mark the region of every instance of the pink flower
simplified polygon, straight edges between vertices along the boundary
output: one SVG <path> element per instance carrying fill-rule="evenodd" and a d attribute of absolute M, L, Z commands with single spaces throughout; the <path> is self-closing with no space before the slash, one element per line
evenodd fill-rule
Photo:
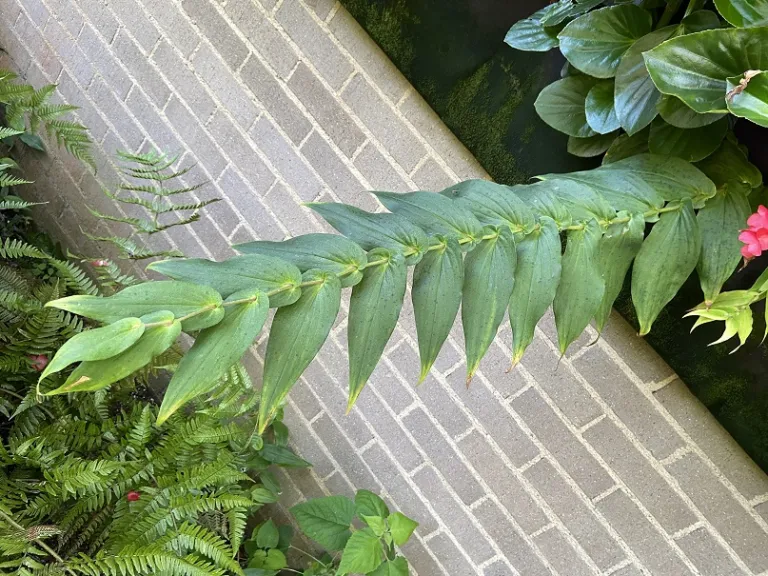
<path fill-rule="evenodd" d="M 129 491 L 126 495 L 126 500 L 130 502 L 134 502 L 139 500 L 140 498 L 140 493 L 136 491 Z"/>
<path fill-rule="evenodd" d="M 747 223 L 750 230 L 756 231 L 760 229 L 768 229 L 768 208 L 762 205 L 761 204 L 758 208 L 757 212 L 753 214 L 748 218 Z"/>
<path fill-rule="evenodd" d="M 95 267 L 105 267 L 109 265 L 109 261 L 101 259 L 99 260 L 92 261 L 92 265 Z"/>
<path fill-rule="evenodd" d="M 760 204 L 757 212 L 751 215 L 747 220 L 748 228 L 740 233 L 738 239 L 746 245 L 741 248 L 741 253 L 746 260 L 750 260 L 755 257 L 760 256 L 762 252 L 768 250 L 768 208 Z"/>
<path fill-rule="evenodd" d="M 32 368 L 38 372 L 42 372 L 48 364 L 49 360 L 47 356 L 42 354 L 40 355 L 29 355 L 28 357 L 32 366 Z"/>

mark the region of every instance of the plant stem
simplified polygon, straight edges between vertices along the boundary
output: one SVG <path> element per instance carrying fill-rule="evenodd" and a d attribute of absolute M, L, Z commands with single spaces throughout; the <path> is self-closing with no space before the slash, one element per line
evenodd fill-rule
<path fill-rule="evenodd" d="M 34 541 L 36 543 L 53 557 L 58 562 L 62 564 L 65 571 L 75 576 L 78 574 L 67 566 L 63 558 L 60 556 L 42 540 L 35 538 Z M 1 510 L 0 511 L 0 518 L 4 519 L 5 521 L 18 530 L 26 532 L 26 529 L 21 525 L 16 522 L 8 515 Z"/>
<path fill-rule="evenodd" d="M 662 28 L 668 24 L 679 9 L 682 3 L 682 0 L 668 0 L 666 7 L 657 25 L 657 29 Z"/>
<path fill-rule="evenodd" d="M 684 14 L 684 18 L 688 16 L 692 13 L 700 9 L 703 5 L 705 1 L 699 0 L 689 0 L 688 5 Z"/>

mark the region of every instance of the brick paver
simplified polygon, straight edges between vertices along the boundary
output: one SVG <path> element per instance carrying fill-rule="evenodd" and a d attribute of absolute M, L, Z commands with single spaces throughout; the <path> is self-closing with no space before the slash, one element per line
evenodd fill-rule
<path fill-rule="evenodd" d="M 295 449 L 316 464 L 312 470 L 281 474 L 287 503 L 334 492 L 351 494 L 356 487 L 375 490 L 422 523 L 415 540 L 404 549 L 419 576 L 660 575 L 765 575 L 768 568 L 768 480 L 650 348 L 616 315 L 598 343 L 591 332 L 559 363 L 550 316 L 545 319 L 523 364 L 507 374 L 509 330 L 504 328 L 469 389 L 465 388 L 461 333 L 456 329 L 424 385 L 414 388 L 418 365 L 411 308 L 407 304 L 386 356 L 350 417 L 343 416 L 346 375 L 344 320 L 340 319 L 327 345 L 290 397 L 285 416 L 295 435 Z M 116 183 L 117 174 L 112 158 L 116 149 L 162 147 L 198 164 L 194 177 L 211 181 L 204 194 L 222 196 L 197 225 L 157 237 L 155 247 L 177 247 L 194 256 L 227 257 L 230 243 L 328 230 L 301 202 L 319 199 L 343 201 L 374 210 L 378 205 L 364 190 L 438 189 L 460 179 L 488 176 L 337 1 L 317 0 L 8 0 L 0 11 L 0 64 L 17 69 L 31 84 L 59 82 L 61 99 L 75 105 L 97 141 L 97 176 L 53 150 L 51 159 L 27 154 L 25 167 L 36 184 L 26 188 L 31 199 L 50 203 L 37 213 L 43 225 L 74 248 L 90 249 L 78 228 L 111 233 L 84 210 L 85 202 L 103 211 L 112 209 L 99 187 Z M 258 382 L 264 340 L 245 359 Z"/>

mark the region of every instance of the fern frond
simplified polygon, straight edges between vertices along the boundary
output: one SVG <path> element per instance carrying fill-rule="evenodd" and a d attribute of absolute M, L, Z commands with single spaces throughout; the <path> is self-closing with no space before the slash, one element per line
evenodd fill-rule
<path fill-rule="evenodd" d="M 89 212 L 95 217 L 104 220 L 114 222 L 127 224 L 143 232 L 149 233 L 155 230 L 154 224 L 150 221 L 146 219 L 127 217 L 114 216 L 102 213 L 92 208 L 88 207 Z"/>
<path fill-rule="evenodd" d="M 245 508 L 232 508 L 226 512 L 228 531 L 228 535 L 232 549 L 235 551 L 239 550 L 242 543 L 244 541 L 247 524 L 247 513 Z"/>
<path fill-rule="evenodd" d="M 179 526 L 168 545 L 172 549 L 182 556 L 191 553 L 195 553 L 211 560 L 214 565 L 235 574 L 243 574 L 242 570 L 237 562 L 233 559 L 235 555 L 228 543 L 216 534 L 199 525 L 192 525 L 185 523 Z"/>
<path fill-rule="evenodd" d="M 0 140 L 21 134 L 24 132 L 20 130 L 16 130 L 12 128 L 0 126 Z"/>
<path fill-rule="evenodd" d="M 85 272 L 75 264 L 71 262 L 50 258 L 49 263 L 58 271 L 60 279 L 66 284 L 66 288 L 76 293 L 80 294 L 97 295 L 99 292 L 98 288 Z"/>
<path fill-rule="evenodd" d="M 32 183 L 31 181 L 21 178 L 13 176 L 4 172 L 0 172 L 0 187 L 12 187 Z"/>
<path fill-rule="evenodd" d="M 27 243 L 22 240 L 10 238 L 6 238 L 4 242 L 0 246 L 0 257 L 8 259 L 28 258 L 43 259 L 48 257 L 41 250 Z"/>
<path fill-rule="evenodd" d="M 119 249 L 123 257 L 127 259 L 136 260 L 146 259 L 156 257 L 163 257 L 174 258 L 183 257 L 182 253 L 176 250 L 166 251 L 153 251 L 139 246 L 134 242 L 126 238 L 113 236 L 109 237 L 91 235 L 86 232 L 82 232 L 90 239 L 96 241 L 110 243 Z"/>
<path fill-rule="evenodd" d="M 71 155 L 92 167 L 95 167 L 95 162 L 91 151 L 92 141 L 88 134 L 87 128 L 79 123 L 56 119 L 45 122 L 45 127 L 48 134 L 54 138 L 59 146 L 65 148 Z"/>
<path fill-rule="evenodd" d="M 2 200 L 0 203 L 0 211 L 9 210 L 24 210 L 29 208 L 33 206 L 42 205 L 46 203 L 40 202 L 28 202 L 21 200 Z"/>
<path fill-rule="evenodd" d="M 177 211 L 185 211 L 194 210 L 196 211 L 221 200 L 220 198 L 215 198 L 195 203 L 185 204 L 174 204 L 170 203 L 164 208 L 157 210 L 158 215 Z"/>

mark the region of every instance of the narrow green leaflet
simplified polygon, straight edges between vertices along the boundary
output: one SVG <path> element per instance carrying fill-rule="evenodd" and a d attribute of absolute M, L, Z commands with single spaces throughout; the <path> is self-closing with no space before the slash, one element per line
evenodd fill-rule
<path fill-rule="evenodd" d="M 455 239 L 441 239 L 441 248 L 427 252 L 422 260 L 416 266 L 413 274 L 412 297 L 421 365 L 420 382 L 424 380 L 437 357 L 453 325 L 462 300 L 462 285 L 464 278 L 464 272 L 461 249 Z M 479 249 L 475 248 L 470 255 Z"/>
<path fill-rule="evenodd" d="M 609 203 L 591 187 L 575 181 L 554 179 L 542 181 L 535 186 L 528 185 L 539 195 L 543 189 L 549 189 L 556 198 L 564 205 L 575 220 L 587 220 L 594 217 L 604 220 L 612 219 L 616 213 Z"/>
<path fill-rule="evenodd" d="M 345 545 L 338 570 L 336 574 L 339 576 L 346 574 L 366 574 L 376 569 L 384 561 L 384 553 L 379 539 L 369 527 L 364 529 L 354 532 Z"/>
<path fill-rule="evenodd" d="M 474 179 L 462 182 L 448 188 L 440 193 L 453 199 L 458 206 L 472 212 L 483 225 L 509 226 L 514 232 L 527 232 L 531 230 L 535 223 L 534 215 L 526 203 L 521 200 L 515 193 L 516 187 L 509 187 L 485 180 Z"/>
<path fill-rule="evenodd" d="M 587 95 L 585 102 L 585 110 L 586 120 L 591 129 L 598 133 L 603 135 L 611 133 L 617 130 L 620 126 L 614 105 L 614 79 L 598 81 L 590 90 Z"/>
<path fill-rule="evenodd" d="M 573 66 L 585 73 L 598 78 L 609 78 L 614 76 L 621 57 L 634 42 L 651 31 L 652 22 L 650 13 L 631 3 L 599 9 L 579 17 L 568 24 L 558 35 L 561 52 Z"/>
<path fill-rule="evenodd" d="M 672 299 L 695 268 L 701 254 L 701 236 L 691 201 L 686 199 L 681 205 L 680 209 L 664 213 L 644 242 L 635 260 L 632 275 L 631 293 L 640 326 L 640 336 L 647 334 L 664 306 Z"/>
<path fill-rule="evenodd" d="M 307 205 L 322 217 L 334 228 L 342 234 L 366 250 L 370 250 L 381 247 L 404 252 L 407 265 L 414 265 L 420 260 L 428 246 L 428 239 L 423 230 L 408 220 L 396 214 L 382 213 L 370 213 L 353 206 L 337 203 L 311 203 Z"/>
<path fill-rule="evenodd" d="M 751 70 L 742 75 L 727 78 L 726 91 L 726 104 L 729 111 L 736 116 L 745 118 L 763 127 L 768 127 L 768 74 L 764 71 L 757 71 Z"/>
<path fill-rule="evenodd" d="M 399 556 L 392 560 L 386 560 L 375 570 L 367 576 L 409 576 L 410 573 L 407 560 L 403 556 Z"/>
<path fill-rule="evenodd" d="M 542 178 L 543 181 L 528 185 L 517 185 L 510 188 L 520 199 L 531 207 L 537 212 L 546 216 L 554 221 L 558 227 L 566 227 L 570 225 L 572 221 L 571 213 L 567 209 L 564 202 L 558 196 L 557 191 L 559 190 L 558 181 Z"/>
<path fill-rule="evenodd" d="M 509 305 L 509 316 L 513 334 L 513 363 L 519 362 L 525 350 L 532 341 L 536 325 L 554 300 L 561 272 L 561 247 L 559 233 L 554 221 L 546 217 L 541 217 L 539 229 L 528 235 L 517 245 L 517 261 L 514 285 Z"/>
<path fill-rule="evenodd" d="M 697 268 L 701 286 L 706 301 L 712 301 L 717 296 L 726 280 L 732 275 L 741 258 L 740 249 L 742 244 L 738 239 L 739 231 L 746 226 L 746 221 L 750 214 L 749 202 L 742 186 L 735 183 L 731 185 L 725 184 L 720 188 L 715 196 L 706 203 L 705 207 L 698 212 L 697 218 L 702 240 L 702 249 Z"/>
<path fill-rule="evenodd" d="M 147 270 L 153 270 L 175 280 L 210 286 L 224 297 L 246 289 L 257 289 L 265 293 L 275 290 L 284 290 L 269 301 L 270 305 L 275 307 L 291 304 L 300 297 L 301 273 L 298 268 L 283 259 L 260 255 L 246 255 L 233 257 L 221 262 L 197 258 L 175 259 L 153 262 L 147 266 Z"/>
<path fill-rule="evenodd" d="M 764 26 L 768 25 L 768 1 L 764 0 L 715 0 L 715 6 L 724 19 L 734 27 L 741 28 Z"/>
<path fill-rule="evenodd" d="M 606 152 L 617 137 L 618 132 L 614 132 L 609 134 L 599 135 L 586 138 L 577 138 L 570 136 L 567 143 L 567 151 L 576 156 L 588 158 L 598 156 Z"/>
<path fill-rule="evenodd" d="M 355 502 L 344 496 L 330 496 L 321 498 L 312 499 L 294 506 L 290 510 L 302 531 L 310 538 L 318 543 L 324 548 L 330 551 L 342 550 L 351 536 L 350 526 L 355 515 Z"/>
<path fill-rule="evenodd" d="M 621 125 L 629 135 L 634 135 L 651 123 L 658 113 L 657 106 L 662 96 L 653 83 L 648 73 L 643 57 L 643 52 L 647 51 L 672 37 L 676 32 L 677 26 L 670 26 L 650 32 L 631 46 L 622 57 L 616 72 L 615 97 L 616 114 Z"/>
<path fill-rule="evenodd" d="M 660 115 L 663 120 L 674 127 L 687 129 L 698 128 L 714 123 L 726 115 L 717 113 L 699 114 L 677 97 L 664 95 L 657 107 Z"/>
<path fill-rule="evenodd" d="M 275 444 L 265 444 L 258 454 L 268 462 L 286 467 L 297 468 L 302 468 L 311 467 L 310 463 L 296 455 L 291 449 L 285 446 L 279 446 Z"/>
<path fill-rule="evenodd" d="M 700 170 L 718 186 L 734 181 L 745 184 L 752 188 L 757 188 L 762 184 L 763 180 L 760 170 L 750 162 L 745 154 L 736 143 L 726 138 L 715 152 L 703 161 L 695 165 Z"/>
<path fill-rule="evenodd" d="M 566 249 L 562 259 L 562 268 L 561 277 L 554 300 L 553 307 L 558 335 L 558 343 L 561 354 L 565 354 L 568 347 L 584 330 L 598 309 L 603 298 L 605 285 L 599 270 L 598 248 L 602 231 L 596 220 L 590 220 L 582 229 L 568 231 Z"/>
<path fill-rule="evenodd" d="M 513 48 L 524 51 L 546 52 L 552 48 L 557 47 L 559 43 L 557 38 L 558 28 L 546 27 L 542 23 L 545 18 L 553 13 L 555 7 L 550 5 L 536 12 L 529 17 L 518 21 L 510 28 L 505 37 L 504 42 Z"/>
<path fill-rule="evenodd" d="M 731 28 L 708 30 L 676 37 L 645 53 L 646 66 L 656 87 L 663 93 L 676 96 L 698 113 L 716 112 L 723 113 L 728 111 L 726 104 L 727 78 L 741 75 L 750 70 L 760 70 L 768 67 L 768 27 L 748 29 Z"/>
<path fill-rule="evenodd" d="M 728 129 L 728 121 L 726 117 L 716 122 L 699 128 L 685 129 L 675 127 L 668 124 L 663 119 L 656 119 L 651 126 L 649 142 L 650 153 L 677 157 L 690 162 L 697 162 L 707 157 L 717 150 L 723 140 Z"/>
<path fill-rule="evenodd" d="M 388 507 L 382 499 L 376 494 L 367 490 L 361 489 L 355 494 L 355 500 L 356 512 L 358 516 L 377 516 L 385 518 L 390 514 Z"/>
<path fill-rule="evenodd" d="M 154 324 L 145 328 L 144 332 L 137 342 L 118 355 L 103 360 L 84 362 L 77 367 L 62 386 L 46 394 L 50 395 L 86 391 L 93 391 L 101 389 L 131 375 L 151 362 L 153 358 L 157 357 L 173 345 L 181 331 L 181 325 L 169 311 L 159 311 L 140 317 L 143 325 Z"/>
<path fill-rule="evenodd" d="M 231 367 L 240 360 L 261 330 L 266 320 L 269 307 L 268 297 L 257 289 L 251 288 L 232 294 L 224 303 L 238 303 L 227 307 L 225 315 L 221 322 L 200 332 L 190 350 L 184 355 L 170 381 L 158 414 L 158 424 L 162 424 L 168 417 L 189 401 L 215 388 Z"/>
<path fill-rule="evenodd" d="M 144 332 L 144 323 L 138 318 L 125 318 L 105 327 L 88 330 L 77 334 L 64 343 L 42 373 L 39 379 L 40 382 L 50 375 L 59 372 L 75 362 L 104 360 L 116 356 L 134 344 Z"/>
<path fill-rule="evenodd" d="M 631 136 L 625 133 L 620 134 L 611 144 L 605 154 L 602 161 L 603 166 L 633 156 L 640 154 L 648 153 L 648 141 L 650 128 L 648 127 Z"/>
<path fill-rule="evenodd" d="M 393 539 L 394 543 L 398 546 L 404 545 L 410 538 L 415 529 L 418 527 L 418 523 L 410 518 L 399 512 L 395 512 L 388 517 L 388 521 Z"/>
<path fill-rule="evenodd" d="M 588 137 L 596 134 L 587 121 L 585 106 L 586 99 L 596 80 L 588 76 L 581 75 L 563 78 L 545 87 L 539 94 L 534 104 L 537 113 L 543 121 L 553 128 L 570 136 L 579 137 Z"/>
<path fill-rule="evenodd" d="M 349 390 L 348 411 L 352 407 L 378 362 L 397 323 L 405 294 L 407 272 L 403 257 L 384 249 L 376 249 L 369 253 L 369 262 L 384 261 L 366 269 L 362 282 L 353 288 L 350 301 L 348 321 L 349 376 Z"/>
<path fill-rule="evenodd" d="M 318 353 L 326 339 L 339 311 L 341 294 L 341 284 L 336 276 L 326 271 L 311 270 L 304 273 L 304 281 L 314 283 L 303 288 L 301 296 L 296 303 L 278 309 L 272 322 L 265 356 L 261 403 L 259 409 L 259 422 L 258 433 L 262 435 L 276 413 L 285 397 L 307 367 Z"/>
<path fill-rule="evenodd" d="M 496 229 L 498 235 L 494 238 L 482 241 L 477 247 L 466 255 L 462 305 L 462 320 L 465 343 L 467 371 L 467 383 L 471 380 L 481 361 L 496 336 L 499 327 L 507 310 L 515 281 L 515 270 L 517 258 L 516 249 L 513 233 L 507 228 Z"/>

